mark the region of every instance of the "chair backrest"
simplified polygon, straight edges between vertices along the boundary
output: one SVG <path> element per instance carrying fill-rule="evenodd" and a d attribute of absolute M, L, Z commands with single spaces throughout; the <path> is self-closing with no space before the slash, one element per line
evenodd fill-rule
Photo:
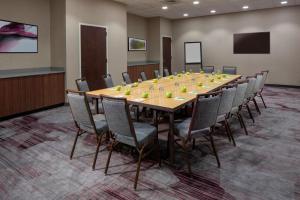
<path fill-rule="evenodd" d="M 232 107 L 238 107 L 242 105 L 244 101 L 246 93 L 246 91 L 248 87 L 248 80 L 243 80 L 245 81 L 238 82 L 237 85 L 236 94 L 233 101 Z"/>
<path fill-rule="evenodd" d="M 176 76 L 178 74 L 175 70 L 174 72 L 173 70 L 172 75 Z"/>
<path fill-rule="evenodd" d="M 203 66 L 202 69 L 205 73 L 210 73 L 214 72 L 214 66 Z"/>
<path fill-rule="evenodd" d="M 237 67 L 235 66 L 223 66 L 223 70 L 222 73 L 225 74 L 230 74 L 234 75 L 237 74 Z"/>
<path fill-rule="evenodd" d="M 160 75 L 159 70 L 154 70 L 154 74 L 155 78 L 158 78 Z"/>
<path fill-rule="evenodd" d="M 86 98 L 85 92 L 68 90 L 66 91 L 68 100 L 71 110 L 75 123 L 78 127 L 92 129 L 96 131 L 95 126 L 95 124 L 92 115 L 89 105 L 87 101 L 87 96 Z"/>
<path fill-rule="evenodd" d="M 123 79 L 126 83 L 127 84 L 131 84 L 132 82 L 130 77 L 128 73 L 129 72 L 123 72 L 122 75 Z"/>
<path fill-rule="evenodd" d="M 217 92 L 217 93 L 202 95 L 197 95 L 197 97 L 195 101 L 195 105 L 193 111 L 191 123 L 189 129 L 189 138 L 194 131 L 200 130 L 206 128 L 210 128 L 215 125 L 219 108 L 222 92 Z"/>
<path fill-rule="evenodd" d="M 140 75 L 140 76 L 142 80 L 143 81 L 147 81 L 148 80 L 145 72 L 141 72 Z"/>
<path fill-rule="evenodd" d="M 237 85 L 231 85 L 226 88 L 226 87 L 222 89 L 222 94 L 220 102 L 220 106 L 218 112 L 218 116 L 230 113 L 231 109 L 232 109 L 233 101 L 235 97 L 237 88 L 236 89 Z"/>
<path fill-rule="evenodd" d="M 253 96 L 254 92 L 253 93 L 256 81 L 256 77 L 247 77 L 248 81 L 248 84 L 245 96 L 246 99 L 252 96 Z"/>
<path fill-rule="evenodd" d="M 169 76 L 170 74 L 168 69 L 166 68 L 164 68 L 164 76 Z"/>
<path fill-rule="evenodd" d="M 79 91 L 87 92 L 90 91 L 88 84 L 85 78 L 80 78 L 82 79 L 77 79 L 75 80 L 77 88 Z"/>
<path fill-rule="evenodd" d="M 108 126 L 110 131 L 117 137 L 120 135 L 120 137 L 125 137 L 134 139 L 136 145 L 138 145 L 135 132 L 134 129 L 131 119 L 129 109 L 129 107 L 125 98 L 116 98 L 104 96 L 102 98 L 102 103 L 107 123 Z"/>
<path fill-rule="evenodd" d="M 104 75 L 104 78 L 103 76 L 105 83 L 106 87 L 109 88 L 114 87 L 114 84 L 112 78 L 110 74 L 106 74 L 108 75 Z"/>
<path fill-rule="evenodd" d="M 262 81 L 260 86 L 260 90 L 262 90 L 264 86 L 267 79 L 267 78 L 269 71 L 267 70 L 265 70 L 261 72 L 263 75 L 263 81 Z"/>
<path fill-rule="evenodd" d="M 258 73 L 256 76 L 256 80 L 255 85 L 253 91 L 255 93 L 259 92 L 261 88 L 261 85 L 263 81 L 263 74 L 262 73 Z"/>

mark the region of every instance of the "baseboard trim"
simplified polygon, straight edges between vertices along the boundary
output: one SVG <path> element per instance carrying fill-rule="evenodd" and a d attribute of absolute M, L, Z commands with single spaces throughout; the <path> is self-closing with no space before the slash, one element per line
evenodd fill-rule
<path fill-rule="evenodd" d="M 65 103 L 62 103 L 54 105 L 41 108 L 30 111 L 28 111 L 24 112 L 11 115 L 2 117 L 0 117 L 0 122 L 14 118 L 24 116 L 30 114 L 39 112 L 44 111 L 55 108 L 60 107 L 65 105 Z"/>
<path fill-rule="evenodd" d="M 277 87 L 293 88 L 297 88 L 300 89 L 300 86 L 291 85 L 287 85 L 275 84 L 265 84 L 266 86 Z"/>

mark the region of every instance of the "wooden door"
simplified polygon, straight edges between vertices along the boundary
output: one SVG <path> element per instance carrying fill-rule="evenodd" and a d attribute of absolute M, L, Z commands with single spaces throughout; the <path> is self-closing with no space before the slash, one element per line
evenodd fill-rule
<path fill-rule="evenodd" d="M 164 69 L 167 68 L 171 74 L 171 62 L 172 58 L 171 53 L 171 38 L 169 37 L 163 37 L 163 67 Z"/>
<path fill-rule="evenodd" d="M 105 88 L 105 84 L 103 79 L 103 75 L 105 75 L 107 66 L 106 39 L 107 36 L 106 29 L 101 27 L 89 26 L 85 25 L 81 25 L 81 77 L 85 77 L 88 83 L 91 91 L 93 90 Z"/>

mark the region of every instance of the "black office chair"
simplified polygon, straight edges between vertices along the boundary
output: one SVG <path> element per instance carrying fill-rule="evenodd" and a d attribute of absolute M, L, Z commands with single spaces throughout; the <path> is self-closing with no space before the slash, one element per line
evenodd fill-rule
<path fill-rule="evenodd" d="M 205 73 L 213 73 L 214 71 L 214 66 L 203 66 L 202 69 Z"/>
<path fill-rule="evenodd" d="M 142 81 L 147 81 L 148 80 L 145 72 L 141 72 L 140 75 L 140 79 L 141 77 Z"/>
<path fill-rule="evenodd" d="M 237 67 L 235 66 L 223 66 L 223 70 L 222 73 L 225 74 L 230 74 L 234 75 L 237 74 Z"/>
<path fill-rule="evenodd" d="M 164 76 L 169 76 L 170 74 L 168 69 L 166 68 L 164 68 L 163 72 L 164 70 Z"/>
<path fill-rule="evenodd" d="M 103 76 L 105 83 L 106 87 L 109 88 L 114 87 L 114 84 L 112 78 L 110 74 L 105 75 Z"/>
<path fill-rule="evenodd" d="M 126 83 L 127 84 L 131 84 L 132 82 L 132 81 L 128 73 L 129 72 L 123 72 L 122 75 L 123 79 Z"/>

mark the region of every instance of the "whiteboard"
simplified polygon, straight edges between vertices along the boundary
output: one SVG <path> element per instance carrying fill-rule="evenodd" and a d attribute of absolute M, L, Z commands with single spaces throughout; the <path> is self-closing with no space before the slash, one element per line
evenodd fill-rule
<path fill-rule="evenodd" d="M 201 64 L 202 62 L 202 47 L 201 42 L 186 42 L 184 43 L 185 49 L 185 64 Z"/>

